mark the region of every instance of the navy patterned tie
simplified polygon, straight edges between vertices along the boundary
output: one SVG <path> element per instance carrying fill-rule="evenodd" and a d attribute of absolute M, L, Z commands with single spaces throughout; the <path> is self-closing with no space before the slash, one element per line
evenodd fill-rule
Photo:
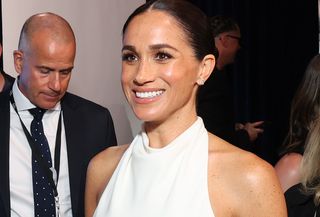
<path fill-rule="evenodd" d="M 32 163 L 33 183 L 34 205 L 35 217 L 56 217 L 55 208 L 55 203 L 52 186 L 50 185 L 49 178 L 43 170 L 43 168 L 33 154 L 32 157 Z M 43 114 L 45 113 L 45 109 L 35 108 L 28 111 L 35 117 L 31 123 L 31 134 L 35 145 L 39 151 L 40 157 L 49 169 L 52 167 L 52 161 L 49 147 L 48 142 L 44 134 L 42 120 Z"/>

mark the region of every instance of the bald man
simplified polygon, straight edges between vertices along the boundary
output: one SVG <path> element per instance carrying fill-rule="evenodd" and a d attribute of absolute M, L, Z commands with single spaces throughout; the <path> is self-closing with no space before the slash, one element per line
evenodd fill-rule
<path fill-rule="evenodd" d="M 14 65 L 18 76 L 12 87 L 11 94 L 1 94 L 0 100 L 0 217 L 31 217 L 35 216 L 46 217 L 55 217 L 59 216 L 68 217 L 84 217 L 84 190 L 87 165 L 90 159 L 97 153 L 109 146 L 117 144 L 112 119 L 107 109 L 94 103 L 67 92 L 75 57 L 76 47 L 76 42 L 74 34 L 68 22 L 58 15 L 51 13 L 42 13 L 31 16 L 25 23 L 22 28 L 19 41 L 18 50 L 14 51 Z"/>

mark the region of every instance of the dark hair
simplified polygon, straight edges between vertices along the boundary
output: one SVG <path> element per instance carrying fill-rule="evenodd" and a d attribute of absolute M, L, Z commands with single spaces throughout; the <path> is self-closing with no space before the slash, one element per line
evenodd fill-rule
<path fill-rule="evenodd" d="M 304 149 L 305 143 L 309 133 L 313 128 L 316 120 L 320 117 L 320 55 L 318 54 L 311 60 L 306 70 L 303 78 L 296 92 L 292 101 L 290 117 L 289 131 L 285 143 L 287 146 L 285 151 L 286 153 L 291 152 L 300 148 Z"/>
<path fill-rule="evenodd" d="M 239 27 L 236 21 L 230 17 L 219 15 L 211 17 L 210 16 L 209 20 L 212 34 L 214 38 L 220 34 L 226 32 L 235 31 L 239 30 Z"/>
<path fill-rule="evenodd" d="M 163 11 L 173 17 L 182 28 L 186 35 L 186 37 L 194 51 L 195 55 L 198 60 L 202 60 L 205 55 L 209 54 L 213 54 L 217 59 L 218 55 L 217 50 L 214 44 L 213 38 L 211 34 L 210 26 L 206 15 L 198 8 L 192 4 L 186 1 L 180 0 L 153 0 L 149 1 L 136 9 L 128 18 L 123 27 L 123 36 L 129 24 L 132 20 L 136 16 L 148 11 L 155 10 Z"/>

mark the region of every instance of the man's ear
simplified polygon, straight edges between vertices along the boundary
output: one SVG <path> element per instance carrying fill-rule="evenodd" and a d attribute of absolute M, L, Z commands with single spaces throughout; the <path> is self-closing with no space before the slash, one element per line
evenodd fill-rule
<path fill-rule="evenodd" d="M 210 54 L 209 54 L 205 56 L 201 62 L 200 69 L 198 74 L 197 83 L 199 85 L 203 85 L 206 80 L 208 79 L 212 72 L 215 66 L 216 61 L 214 55 Z"/>
<path fill-rule="evenodd" d="M 13 53 L 14 60 L 14 64 L 16 72 L 20 75 L 21 71 L 22 73 L 23 61 L 24 55 L 22 51 L 18 50 L 15 50 Z"/>

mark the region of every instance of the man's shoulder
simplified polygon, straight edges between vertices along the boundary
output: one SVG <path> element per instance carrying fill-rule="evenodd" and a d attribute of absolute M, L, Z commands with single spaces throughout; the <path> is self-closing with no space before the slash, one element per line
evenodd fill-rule
<path fill-rule="evenodd" d="M 87 99 L 74 94 L 67 91 L 62 100 L 62 106 L 68 106 L 77 109 L 83 108 L 87 108 L 101 110 L 108 110 L 108 109 L 94 102 Z"/>
<path fill-rule="evenodd" d="M 3 73 L 4 77 L 8 82 L 13 83 L 15 79 L 15 78 L 8 74 L 4 72 Z"/>
<path fill-rule="evenodd" d="M 4 77 L 5 81 L 3 89 L 3 91 L 8 91 L 6 90 L 10 91 L 12 88 L 12 86 L 15 80 L 15 78 L 11 76 L 10 75 L 5 73 L 6 72 L 2 72 L 2 74 Z"/>
<path fill-rule="evenodd" d="M 10 90 L 6 90 L 2 92 L 0 92 L 0 99 L 1 105 L 0 107 L 3 107 L 7 101 L 9 104 L 10 98 Z"/>

